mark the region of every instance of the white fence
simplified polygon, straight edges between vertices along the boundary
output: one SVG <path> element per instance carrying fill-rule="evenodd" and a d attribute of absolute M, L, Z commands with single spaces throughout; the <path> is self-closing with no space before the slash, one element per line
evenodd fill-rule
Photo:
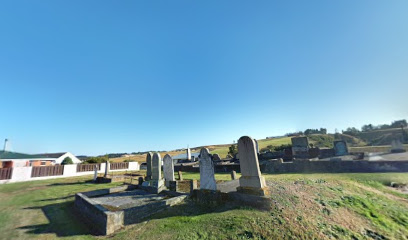
<path fill-rule="evenodd" d="M 59 178 L 70 177 L 81 176 L 86 175 L 90 175 L 94 173 L 94 171 L 81 172 L 77 172 L 77 164 L 72 164 L 68 165 L 64 165 L 63 175 L 56 176 L 36 177 L 32 178 L 32 167 L 13 167 L 11 179 L 4 180 L 0 180 L 0 184 L 29 181 L 40 180 Z M 129 162 L 128 168 L 126 169 L 110 170 L 110 172 L 131 171 L 135 171 L 140 170 L 140 165 L 136 162 Z M 104 173 L 106 168 L 106 163 L 101 163 L 100 169 L 97 173 Z"/>

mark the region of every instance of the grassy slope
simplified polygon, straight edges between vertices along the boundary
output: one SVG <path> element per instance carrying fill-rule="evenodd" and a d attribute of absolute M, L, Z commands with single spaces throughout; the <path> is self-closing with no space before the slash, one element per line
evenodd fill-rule
<path fill-rule="evenodd" d="M 307 238 L 328 239 L 333 237 L 346 239 L 383 236 L 396 239 L 408 239 L 408 196 L 385 187 L 391 182 L 401 182 L 408 183 L 408 174 L 404 173 L 378 174 L 296 174 L 264 175 L 268 182 L 274 203 L 273 208 L 269 211 L 262 211 L 229 205 L 215 206 L 198 206 L 188 202 L 152 216 L 149 221 L 126 227 L 111 239 L 246 239 L 252 237 L 256 239 L 293 238 Z M 73 195 L 77 192 L 110 187 L 117 184 L 102 184 L 98 185 L 86 182 L 87 177 L 83 177 L 0 185 L 0 223 L 1 239 L 55 239 L 60 236 L 69 239 L 88 239 L 103 238 L 89 235 L 84 225 L 78 221 L 73 212 Z M 198 173 L 183 173 L 185 179 L 200 178 Z M 229 180 L 229 174 L 216 174 L 217 180 Z"/>

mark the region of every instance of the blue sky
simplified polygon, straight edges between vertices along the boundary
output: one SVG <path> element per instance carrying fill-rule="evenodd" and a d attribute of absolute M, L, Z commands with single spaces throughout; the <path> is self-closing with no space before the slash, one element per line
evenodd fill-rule
<path fill-rule="evenodd" d="M 76 154 L 98 154 L 152 150 L 168 150 L 190 146 L 229 143 L 243 135 L 261 138 L 309 128 L 327 127 L 331 132 L 351 126 L 360 127 L 366 123 L 389 123 L 393 120 L 408 118 L 408 1 L 143 1 L 43 1 L 1 1 L 0 6 L 0 89 L 1 105 L 0 122 L 0 139 L 9 138 L 15 151 L 32 153 L 43 152 L 70 151 Z"/>

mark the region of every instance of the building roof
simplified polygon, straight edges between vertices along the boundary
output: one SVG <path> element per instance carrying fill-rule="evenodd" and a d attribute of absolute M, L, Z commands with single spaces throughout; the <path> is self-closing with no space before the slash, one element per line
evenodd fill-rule
<path fill-rule="evenodd" d="M 65 154 L 66 154 L 66 152 L 63 152 L 59 153 L 49 153 L 35 154 L 31 156 L 33 156 L 37 158 L 58 158 Z"/>

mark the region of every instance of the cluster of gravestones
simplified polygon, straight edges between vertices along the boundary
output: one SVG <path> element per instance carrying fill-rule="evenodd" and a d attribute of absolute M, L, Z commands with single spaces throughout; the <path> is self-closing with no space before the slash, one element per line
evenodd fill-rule
<path fill-rule="evenodd" d="M 266 185 L 265 180 L 261 175 L 258 158 L 256 143 L 252 138 L 245 136 L 239 139 L 238 144 L 238 148 L 240 159 L 241 177 L 239 180 L 239 186 L 236 191 L 243 193 L 263 196 L 266 195 Z M 143 184 L 145 186 L 153 187 L 159 191 L 165 187 L 163 186 L 169 187 L 171 182 L 175 181 L 174 172 L 174 165 L 173 160 L 170 155 L 166 154 L 163 159 L 163 164 L 164 180 L 161 176 L 161 171 L 162 161 L 159 153 L 148 153 L 146 158 L 147 166 L 147 175 Z M 200 189 L 207 190 L 216 191 L 217 187 L 214 172 L 214 162 L 218 159 L 211 154 L 207 148 L 202 148 L 199 156 L 200 178 Z"/>

